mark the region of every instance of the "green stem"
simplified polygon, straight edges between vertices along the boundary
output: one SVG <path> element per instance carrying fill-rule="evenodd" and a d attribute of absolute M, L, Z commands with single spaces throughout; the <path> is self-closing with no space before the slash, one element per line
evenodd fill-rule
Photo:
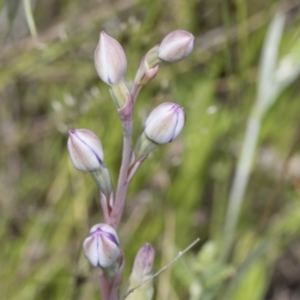
<path fill-rule="evenodd" d="M 237 223 L 248 182 L 254 157 L 259 134 L 261 125 L 260 119 L 252 115 L 248 121 L 245 139 L 243 146 L 241 155 L 238 164 L 234 177 L 232 187 L 230 193 L 229 200 L 225 222 L 224 232 L 223 239 L 223 257 L 225 260 L 228 256 L 235 232 Z"/>
<path fill-rule="evenodd" d="M 32 11 L 30 4 L 30 0 L 23 0 L 25 13 L 27 22 L 29 29 L 30 33 L 33 38 L 37 37 L 37 32 L 33 16 Z"/>

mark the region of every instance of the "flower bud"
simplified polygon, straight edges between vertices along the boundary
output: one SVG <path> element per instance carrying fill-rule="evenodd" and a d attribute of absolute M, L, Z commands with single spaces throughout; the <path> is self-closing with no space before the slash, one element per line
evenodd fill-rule
<path fill-rule="evenodd" d="M 134 80 L 134 84 L 138 85 L 142 85 L 147 83 L 151 81 L 156 75 L 158 71 L 159 67 L 158 65 L 160 61 L 157 55 L 158 51 L 158 46 L 155 46 L 149 50 L 144 56 L 141 61 L 139 68 L 137 72 Z"/>
<path fill-rule="evenodd" d="M 157 74 L 159 69 L 159 65 L 157 64 L 156 66 L 152 68 L 145 72 L 145 74 L 140 83 L 141 84 L 145 85 L 146 84 L 150 82 Z"/>
<path fill-rule="evenodd" d="M 132 272 L 129 279 L 129 283 L 127 288 L 127 292 L 148 280 L 149 281 L 138 288 L 128 295 L 128 300 L 137 300 L 141 299 L 146 300 L 151 300 L 153 297 L 153 285 L 152 280 L 149 279 L 153 276 L 152 272 L 154 261 L 155 255 L 155 251 L 150 244 L 146 243 L 138 252 L 136 256 Z"/>
<path fill-rule="evenodd" d="M 90 231 L 90 237 L 86 238 L 83 244 L 83 248 L 85 255 L 94 267 L 98 266 L 102 268 L 107 268 L 113 265 L 117 260 L 120 254 L 119 241 L 117 234 L 114 228 L 107 224 L 97 224 L 92 227 Z"/>
<path fill-rule="evenodd" d="M 147 243 L 138 251 L 138 252 L 136 256 L 133 269 L 131 275 L 132 278 L 133 276 L 135 280 L 140 280 L 141 282 L 145 280 L 145 277 L 147 277 L 151 276 L 154 262 L 155 255 L 155 251 L 151 244 Z"/>
<path fill-rule="evenodd" d="M 193 49 L 194 45 L 194 36 L 190 33 L 186 31 L 182 30 L 175 30 L 167 35 L 160 44 L 158 48 L 158 57 L 162 60 L 168 62 L 175 62 L 183 59 L 189 55 Z"/>
<path fill-rule="evenodd" d="M 111 85 L 117 84 L 124 80 L 126 74 L 127 68 L 127 62 L 125 53 L 122 47 L 118 41 L 108 35 L 103 31 L 100 32 L 99 42 L 95 51 L 94 56 L 95 65 L 97 72 L 99 76 L 106 84 Z"/>
<path fill-rule="evenodd" d="M 169 102 L 165 102 L 156 107 L 150 114 L 147 119 L 145 124 L 145 128 L 144 132 L 148 138 L 156 143 L 161 144 L 169 143 L 177 137 L 183 128 L 185 121 L 185 116 L 184 109 L 178 105 L 174 103 Z"/>
<path fill-rule="evenodd" d="M 86 129 L 78 129 L 69 131 L 68 148 L 69 153 L 73 164 L 76 169 L 80 171 L 84 171 L 89 172 L 94 171 L 100 169 L 103 162 L 103 158 L 104 158 L 102 146 L 101 142 L 97 136 L 91 131 Z"/>

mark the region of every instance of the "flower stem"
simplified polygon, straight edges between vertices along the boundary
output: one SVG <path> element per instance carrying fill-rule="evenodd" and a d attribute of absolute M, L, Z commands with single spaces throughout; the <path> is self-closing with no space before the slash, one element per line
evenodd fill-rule
<path fill-rule="evenodd" d="M 134 104 L 135 102 L 137 97 L 142 87 L 142 85 L 140 84 L 136 84 L 132 87 L 131 94 L 133 101 Z"/>
<path fill-rule="evenodd" d="M 101 270 L 100 273 L 100 282 L 101 298 L 103 300 L 110 300 L 110 284 L 107 278 L 103 272 Z"/>
<path fill-rule="evenodd" d="M 128 131 L 130 131 L 126 135 L 125 131 L 123 122 L 123 134 L 124 132 L 123 141 L 122 162 L 121 164 L 118 183 L 115 202 L 112 212 L 110 216 L 110 225 L 117 229 L 121 219 L 123 213 L 126 197 L 128 187 L 127 176 L 130 162 L 131 152 L 131 148 L 132 126 L 132 120 L 130 120 L 128 125 L 131 127 Z"/>
<path fill-rule="evenodd" d="M 119 112 L 122 121 L 123 133 L 123 141 L 122 160 L 120 169 L 115 201 L 110 217 L 109 222 L 110 225 L 117 229 L 121 220 L 124 208 L 128 187 L 130 181 L 128 181 L 128 173 L 130 165 L 131 157 L 132 129 L 133 131 L 133 118 L 134 104 L 142 86 L 138 85 L 134 85 L 128 98 L 126 103 L 123 108 Z"/>

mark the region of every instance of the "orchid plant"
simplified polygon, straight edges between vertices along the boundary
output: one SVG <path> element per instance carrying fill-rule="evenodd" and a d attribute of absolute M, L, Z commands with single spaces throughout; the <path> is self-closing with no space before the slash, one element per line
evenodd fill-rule
<path fill-rule="evenodd" d="M 162 103 L 150 113 L 145 123 L 144 131 L 132 148 L 133 115 L 135 102 L 142 86 L 148 83 L 157 75 L 160 65 L 165 62 L 176 62 L 183 59 L 189 55 L 193 49 L 194 43 L 194 36 L 190 33 L 183 30 L 176 30 L 167 35 L 160 44 L 155 46 L 146 53 L 142 59 L 131 88 L 125 80 L 127 69 L 127 61 L 125 53 L 119 42 L 102 31 L 94 55 L 95 66 L 100 79 L 108 85 L 111 96 L 117 108 L 123 130 L 123 141 L 122 160 L 116 189 L 114 189 L 109 170 L 105 164 L 101 141 L 92 131 L 85 129 L 69 130 L 68 148 L 71 159 L 75 168 L 80 171 L 89 172 L 99 189 L 99 196 L 104 218 L 104 223 L 96 224 L 91 228 L 89 236 L 84 240 L 83 247 L 85 255 L 92 265 L 100 269 L 100 287 L 103 300 L 132 299 L 142 299 L 149 300 L 153 298 L 152 270 L 155 257 L 155 252 L 152 246 L 147 243 L 137 252 L 131 275 L 122 293 L 120 293 L 125 257 L 120 245 L 117 232 L 123 213 L 126 198 L 127 190 L 131 180 L 143 162 L 154 148 L 159 145 L 171 142 L 178 136 L 184 127 L 185 119 L 184 109 L 177 104 L 169 102 Z M 139 288 L 132 292 L 138 285 Z"/>

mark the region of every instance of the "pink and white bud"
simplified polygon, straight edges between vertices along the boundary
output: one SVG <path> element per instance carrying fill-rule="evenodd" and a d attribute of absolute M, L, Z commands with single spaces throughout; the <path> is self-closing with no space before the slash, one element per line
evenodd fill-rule
<path fill-rule="evenodd" d="M 99 42 L 96 48 L 94 55 L 95 66 L 99 76 L 106 84 L 111 85 L 117 84 L 124 80 L 126 75 L 127 67 L 127 62 L 125 53 L 122 47 L 118 41 L 108 35 L 103 31 L 100 32 Z"/>
<path fill-rule="evenodd" d="M 160 44 L 158 48 L 158 57 L 162 60 L 168 62 L 175 62 L 183 59 L 189 55 L 192 51 L 194 46 L 194 36 L 190 33 L 186 31 L 182 30 L 175 30 L 167 35 Z"/>
<path fill-rule="evenodd" d="M 159 69 L 159 65 L 157 64 L 156 66 L 152 68 L 145 72 L 145 74 L 140 83 L 141 84 L 145 85 L 146 84 L 150 82 L 157 74 Z"/>
<path fill-rule="evenodd" d="M 119 246 L 119 239 L 116 232 L 114 228 L 107 224 L 97 224 L 92 227 L 90 231 L 90 237 L 86 238 L 83 244 L 83 248 L 85 255 L 94 267 L 107 268 L 111 266 L 116 262 L 119 257 L 121 252 Z"/>
<path fill-rule="evenodd" d="M 134 275 L 136 280 L 141 280 L 141 283 L 147 276 L 151 275 L 153 267 L 155 255 L 155 251 L 151 244 L 147 243 L 146 243 L 138 252 L 136 256 L 132 272 L 132 277 Z"/>
<path fill-rule="evenodd" d="M 73 164 L 76 169 L 80 171 L 84 171 L 89 172 L 94 171 L 100 169 L 103 163 L 104 156 L 101 142 L 97 136 L 91 131 L 86 129 L 78 129 L 69 131 L 68 148 L 69 153 Z"/>
<path fill-rule="evenodd" d="M 141 286 L 132 293 L 127 296 L 129 300 L 138 300 L 142 299 L 145 300 L 149 300 L 153 299 L 154 290 L 153 286 L 153 282 L 151 279 L 153 275 L 152 271 L 155 257 L 155 251 L 150 244 L 146 243 L 138 252 L 136 256 L 134 264 L 129 280 L 128 284 L 127 291 L 129 291 L 139 285 L 144 284 Z"/>
<path fill-rule="evenodd" d="M 184 109 L 177 104 L 170 102 L 165 102 L 156 107 L 150 114 L 146 120 L 144 132 L 148 138 L 156 143 L 161 144 L 169 143 L 177 137 L 182 130 L 184 126 L 185 122 L 185 114 Z"/>

